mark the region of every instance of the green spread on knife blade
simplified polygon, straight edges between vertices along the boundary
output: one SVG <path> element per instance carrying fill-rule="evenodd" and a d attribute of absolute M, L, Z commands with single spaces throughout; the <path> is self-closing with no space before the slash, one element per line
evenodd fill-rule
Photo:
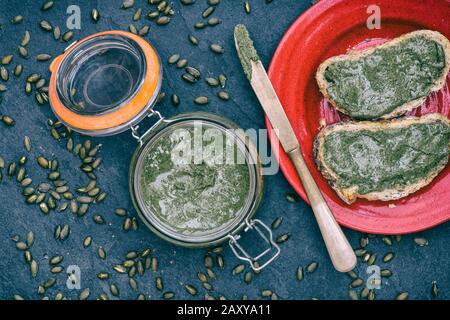
<path fill-rule="evenodd" d="M 234 34 L 236 42 L 236 45 L 238 48 L 237 52 L 244 71 L 248 79 L 251 80 L 252 69 L 251 62 L 252 61 L 256 62 L 260 60 L 256 50 L 255 50 L 254 46 L 247 29 L 243 24 L 239 24 L 235 26 Z"/>

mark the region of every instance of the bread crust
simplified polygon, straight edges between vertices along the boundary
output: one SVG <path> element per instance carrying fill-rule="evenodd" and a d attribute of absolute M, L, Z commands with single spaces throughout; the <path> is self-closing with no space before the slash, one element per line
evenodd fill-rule
<path fill-rule="evenodd" d="M 450 41 L 443 35 L 437 31 L 425 30 L 418 30 L 403 35 L 394 39 L 379 45 L 371 47 L 365 50 L 351 50 L 349 53 L 332 57 L 324 61 L 319 67 L 316 73 L 316 79 L 319 89 L 326 99 L 339 111 L 348 115 L 347 111 L 336 103 L 329 95 L 327 89 L 327 82 L 325 78 L 325 71 L 328 66 L 336 62 L 350 60 L 357 60 L 372 53 L 377 49 L 391 47 L 404 40 L 418 36 L 424 36 L 440 44 L 443 48 L 445 56 L 445 67 L 442 76 L 434 81 L 429 93 L 438 91 L 445 85 L 447 76 L 450 69 Z M 398 107 L 391 112 L 380 117 L 377 119 L 391 119 L 402 115 L 421 105 L 426 99 L 426 97 L 422 97 L 408 102 Z"/>
<path fill-rule="evenodd" d="M 328 181 L 331 186 L 336 192 L 342 200 L 348 204 L 355 202 L 357 198 L 364 198 L 371 201 L 378 200 L 386 201 L 397 200 L 417 191 L 427 185 L 445 168 L 448 161 L 439 167 L 428 176 L 413 184 L 395 189 L 389 189 L 377 192 L 373 192 L 365 194 L 358 194 L 356 185 L 345 189 L 338 188 L 339 176 L 324 162 L 324 148 L 323 148 L 325 137 L 332 132 L 345 131 L 358 131 L 363 130 L 378 131 L 386 129 L 399 128 L 406 127 L 415 123 L 434 123 L 440 121 L 445 123 L 450 127 L 450 120 L 442 114 L 434 113 L 419 117 L 406 117 L 397 119 L 380 121 L 376 122 L 372 121 L 353 121 L 337 123 L 323 128 L 316 137 L 313 146 L 313 154 L 315 163 L 320 172 Z"/>

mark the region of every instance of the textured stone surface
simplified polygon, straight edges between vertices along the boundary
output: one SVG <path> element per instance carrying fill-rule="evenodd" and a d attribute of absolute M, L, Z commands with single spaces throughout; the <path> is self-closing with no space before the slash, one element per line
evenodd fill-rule
<path fill-rule="evenodd" d="M 128 165 L 137 142 L 127 132 L 116 136 L 91 141 L 104 144 L 101 152 L 104 162 L 98 175 L 100 186 L 109 194 L 105 202 L 92 208 L 84 218 L 78 218 L 68 212 L 43 215 L 36 206 L 26 205 L 17 182 L 4 177 L 0 185 L 0 298 L 9 299 L 18 293 L 26 298 L 38 299 L 37 287 L 50 276 L 48 257 L 59 253 L 64 256 L 63 266 L 78 265 L 82 271 L 81 286 L 91 288 L 91 298 L 95 298 L 103 291 L 109 294 L 108 284 L 114 282 L 120 288 L 120 298 L 135 299 L 140 291 L 150 298 L 160 298 L 162 294 L 155 289 L 154 279 L 157 274 L 163 277 L 165 290 L 175 291 L 177 298 L 190 298 L 181 284 L 191 283 L 200 290 L 197 298 L 203 298 L 205 293 L 196 276 L 197 271 L 204 271 L 203 256 L 207 251 L 178 248 L 161 240 L 140 224 L 139 231 L 124 233 L 121 229 L 122 219 L 113 214 L 114 208 L 125 207 L 134 215 L 127 185 Z M 235 23 L 245 23 L 251 32 L 263 62 L 267 67 L 274 51 L 283 34 L 296 17 L 310 6 L 309 1 L 275 0 L 269 5 L 262 0 L 251 1 L 252 11 L 250 15 L 245 14 L 242 1 L 223 0 L 213 15 L 219 17 L 223 22 L 215 27 L 196 31 L 193 26 L 206 6 L 206 0 L 197 0 L 195 5 L 184 7 L 174 0 L 175 15 L 169 25 L 161 27 L 144 18 L 135 24 L 139 27 L 146 22 L 151 28 L 148 38 L 157 48 L 165 65 L 163 90 L 169 95 L 176 91 L 182 101 L 178 109 L 174 108 L 167 96 L 159 108 L 166 116 L 194 110 L 208 110 L 230 118 L 244 128 L 264 128 L 263 114 L 240 67 L 233 45 L 232 32 Z M 81 8 L 82 19 L 81 30 L 75 32 L 75 38 L 79 39 L 98 31 L 113 29 L 126 30 L 135 9 L 120 10 L 120 0 L 82 1 L 55 1 L 55 6 L 48 12 L 40 12 L 40 1 L 1 1 L 0 22 L 0 56 L 14 52 L 14 60 L 8 68 L 11 72 L 16 62 L 24 65 L 23 75 L 18 79 L 11 78 L 7 83 L 8 91 L 1 95 L 0 113 L 12 115 L 18 124 L 8 129 L 0 123 L 0 154 L 8 163 L 27 153 L 23 147 L 23 136 L 29 135 L 33 145 L 27 169 L 34 181 L 44 181 L 44 172 L 37 165 L 35 159 L 40 154 L 50 158 L 54 155 L 60 160 L 62 177 L 69 181 L 72 189 L 87 182 L 86 178 L 79 170 L 80 161 L 65 150 L 65 142 L 57 142 L 49 135 L 46 120 L 54 117 L 48 106 L 38 106 L 33 97 L 27 97 L 23 92 L 26 76 L 32 72 L 39 72 L 49 78 L 48 63 L 37 63 L 34 58 L 38 53 L 47 52 L 56 56 L 68 45 L 54 41 L 52 36 L 38 28 L 38 21 L 45 19 L 65 29 L 66 9 L 69 4 L 78 4 Z M 214 288 L 210 295 L 217 297 L 222 294 L 229 298 L 239 298 L 245 293 L 251 298 L 259 298 L 261 289 L 271 289 L 282 299 L 347 299 L 350 279 L 347 275 L 337 273 L 331 265 L 310 209 L 304 202 L 288 203 L 285 195 L 293 191 L 280 173 L 266 178 L 265 197 L 257 214 L 258 218 L 268 223 L 280 215 L 285 219 L 275 234 L 290 233 L 291 237 L 282 247 L 281 257 L 247 285 L 243 281 L 243 274 L 233 276 L 231 270 L 238 262 L 228 247 L 224 246 L 225 270 L 215 269 L 219 279 L 210 281 Z M 379 238 L 371 239 L 367 249 L 378 254 L 377 262 L 381 268 L 389 267 L 394 273 L 376 293 L 378 298 L 391 299 L 400 291 L 408 291 L 411 298 L 429 299 L 432 280 L 438 281 L 441 298 L 450 298 L 450 254 L 448 249 L 450 241 L 449 223 L 420 234 L 429 240 L 429 247 L 419 247 L 414 244 L 414 235 L 405 236 L 391 247 L 384 245 Z M 216 97 L 216 90 L 209 89 L 203 80 L 192 86 L 179 79 L 183 72 L 165 63 L 171 53 L 179 53 L 188 59 L 190 64 L 200 69 L 203 75 L 225 73 L 229 79 L 227 88 L 232 98 L 227 104 Z M 127 251 L 141 249 L 150 246 L 159 260 L 160 266 L 158 273 L 149 271 L 142 277 L 136 276 L 139 286 L 138 292 L 131 291 L 127 276 L 115 273 L 110 266 L 121 261 Z M 40 267 L 37 277 L 31 278 L 28 265 L 24 261 L 22 252 L 16 250 L 11 237 L 17 233 L 23 238 L 29 230 L 34 230 L 36 240 L 31 250 Z M 69 298 L 77 298 L 80 292 L 66 288 L 66 274 L 56 275 L 57 284 L 46 292 L 50 298 L 60 291 Z M 25 30 L 31 30 L 30 58 L 26 61 L 17 55 L 17 47 Z M 320 262 L 318 270 L 312 274 L 306 274 L 302 283 L 295 280 L 297 265 L 305 266 L 312 261 Z M 73 231 L 65 242 L 53 240 L 54 225 L 68 223 Z M 211 103 L 201 107 L 192 104 L 193 97 L 201 94 L 211 97 Z M 211 42 L 220 43 L 225 47 L 224 55 L 217 55 L 208 50 Z M 358 247 L 360 233 L 349 230 L 345 231 L 354 247 Z M 397 255 L 392 262 L 386 265 L 380 262 L 382 255 L 393 250 Z M 89 18 L 90 10 L 96 6 L 102 17 L 96 25 Z M 96 213 L 102 214 L 108 223 L 96 226 L 91 217 Z M 102 281 L 95 278 L 99 271 L 109 271 L 112 275 L 110 280 Z M 136 0 L 135 8 L 142 7 L 144 15 L 151 9 L 145 0 Z M 81 243 L 86 235 L 93 235 L 92 247 L 84 249 Z M 187 39 L 189 33 L 195 34 L 202 42 L 196 48 Z M 9 21 L 18 13 L 26 17 L 20 25 L 12 25 Z M 99 260 L 96 249 L 102 245 L 107 253 L 107 260 Z M 366 266 L 360 261 L 357 268 L 361 278 L 367 279 Z M 85 137 L 74 134 L 75 141 L 85 141 Z"/>

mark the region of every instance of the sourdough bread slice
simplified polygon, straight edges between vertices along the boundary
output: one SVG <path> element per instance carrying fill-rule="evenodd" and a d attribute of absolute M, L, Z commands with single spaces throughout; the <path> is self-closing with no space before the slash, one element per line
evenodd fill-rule
<path fill-rule="evenodd" d="M 346 54 L 332 57 L 323 62 L 319 67 L 316 73 L 316 78 L 320 91 L 326 98 L 337 110 L 354 118 L 362 120 L 389 119 L 402 115 L 422 104 L 425 100 L 429 93 L 440 90 L 446 84 L 446 78 L 450 68 L 450 41 L 443 35 L 437 31 L 425 30 L 420 30 L 408 33 L 380 45 L 374 46 L 362 51 L 353 50 Z M 326 79 L 325 73 L 329 67 L 337 63 L 345 61 L 358 61 L 372 54 L 377 50 L 395 47 L 404 41 L 417 37 L 423 37 L 433 41 L 443 48 L 445 65 L 440 76 L 432 81 L 428 89 L 428 94 L 406 102 L 399 106 L 391 105 L 392 111 L 376 116 L 364 116 L 363 111 L 361 115 L 356 112 L 348 111 L 349 107 L 342 104 L 341 105 L 330 96 L 329 87 L 333 84 Z M 367 86 L 371 84 L 368 76 L 363 79 L 368 81 L 357 84 L 364 87 L 363 93 L 367 94 Z M 388 88 L 379 94 L 387 92 L 391 88 Z M 384 63 L 379 61 L 374 63 Z"/>
<path fill-rule="evenodd" d="M 364 198 L 368 200 L 378 200 L 387 201 L 399 199 L 417 191 L 430 183 L 446 166 L 450 149 L 450 119 L 440 114 L 433 113 L 420 117 L 407 117 L 391 120 L 378 121 L 344 122 L 334 124 L 323 128 L 315 138 L 313 152 L 315 162 L 319 170 L 342 200 L 349 204 L 353 203 L 358 198 Z M 359 177 L 361 170 L 345 171 L 339 173 L 332 169 L 333 163 L 327 163 L 326 158 L 330 158 L 325 147 L 326 138 L 333 139 L 331 135 L 341 132 L 348 132 L 355 144 L 345 148 L 338 147 L 338 157 L 350 155 L 348 168 L 353 168 L 351 162 L 356 162 L 356 168 L 361 168 L 361 163 L 367 163 L 369 167 L 377 169 L 377 161 L 382 164 L 389 161 L 389 152 L 395 152 L 390 150 L 384 150 L 379 146 L 384 143 L 375 139 L 365 139 L 373 132 L 393 132 L 398 129 L 411 128 L 414 124 L 437 125 L 441 128 L 439 159 L 436 154 L 430 153 L 429 157 L 435 156 L 438 161 L 429 170 L 423 177 L 419 175 L 415 180 L 408 184 L 393 182 L 387 189 L 377 190 L 361 193 L 359 189 L 364 189 L 364 183 L 376 180 L 378 175 L 382 170 L 367 174 L 367 172 L 361 174 L 361 183 L 349 185 L 345 180 L 350 176 Z M 417 150 L 417 146 L 406 143 L 401 147 L 401 142 L 397 141 L 389 146 L 393 145 L 396 150 L 404 150 L 407 157 L 406 152 L 415 153 L 422 153 L 428 158 L 427 150 Z M 375 142 L 366 152 L 354 151 L 362 141 Z M 398 167 L 392 165 L 393 171 L 392 176 L 402 175 L 401 166 L 403 158 L 399 158 Z M 435 135 L 429 133 L 430 137 L 425 137 L 423 148 L 428 148 L 428 144 L 434 143 L 432 139 L 438 139 Z M 420 157 L 409 164 L 421 163 Z M 334 143 L 340 140 L 328 140 Z M 348 166 L 346 162 L 341 162 L 344 166 Z M 358 139 L 358 134 L 364 138 Z M 394 140 L 397 136 L 392 134 Z M 390 180 L 391 176 L 384 178 Z M 419 164 L 417 168 L 421 169 Z M 414 172 L 422 172 L 418 170 Z"/>

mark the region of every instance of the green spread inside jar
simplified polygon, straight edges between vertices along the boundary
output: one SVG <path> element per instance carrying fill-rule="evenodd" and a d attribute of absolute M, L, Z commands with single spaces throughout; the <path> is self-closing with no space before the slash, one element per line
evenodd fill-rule
<path fill-rule="evenodd" d="M 422 36 L 408 38 L 390 47 L 376 49 L 370 54 L 363 56 L 356 60 L 337 61 L 328 66 L 324 73 L 328 86 L 327 90 L 329 95 L 344 112 L 356 119 L 371 119 L 378 118 L 393 111 L 407 102 L 427 96 L 436 80 L 442 77 L 445 67 L 445 56 L 443 48 L 439 43 Z"/>
<path fill-rule="evenodd" d="M 227 226 L 238 216 L 244 207 L 249 196 L 250 184 L 249 167 L 241 150 L 237 146 L 236 140 L 221 130 L 203 125 L 199 127 L 192 125 L 166 131 L 143 151 L 139 182 L 142 200 L 148 211 L 163 225 L 174 232 L 189 235 L 197 236 L 207 234 Z"/>
<path fill-rule="evenodd" d="M 429 176 L 437 170 L 441 169 L 447 163 L 449 154 L 450 130 L 448 124 L 440 121 L 435 123 L 417 123 L 406 127 L 376 131 L 363 130 L 353 131 L 334 131 L 327 135 L 324 142 L 324 155 L 325 163 L 339 176 L 338 185 L 341 189 L 357 186 L 359 194 L 363 194 L 390 189 L 396 189 L 416 183 Z"/>

